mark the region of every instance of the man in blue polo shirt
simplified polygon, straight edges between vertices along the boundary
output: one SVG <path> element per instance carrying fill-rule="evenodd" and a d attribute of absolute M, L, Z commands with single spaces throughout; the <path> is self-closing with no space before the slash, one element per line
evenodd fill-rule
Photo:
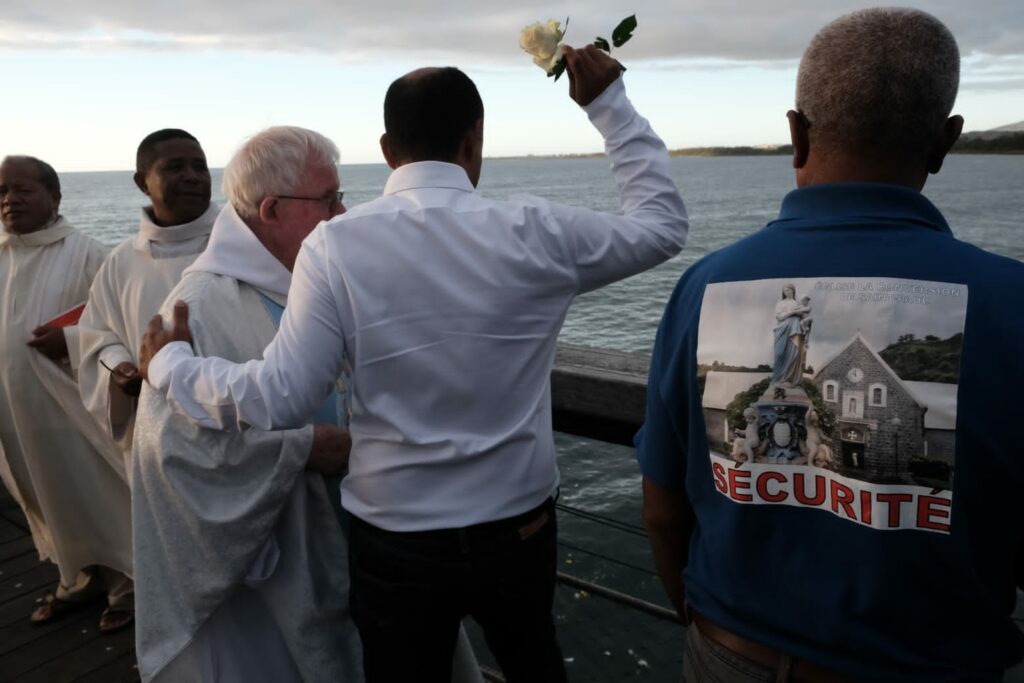
<path fill-rule="evenodd" d="M 1024 653 L 1021 634 L 1011 620 L 1024 527 L 1017 505 L 1024 483 L 1016 396 L 1024 386 L 1024 364 L 1017 357 L 1024 341 L 1024 265 L 957 241 L 939 211 L 919 193 L 929 173 L 936 173 L 964 125 L 960 116 L 950 117 L 959 79 L 959 50 L 949 30 L 932 16 L 912 9 L 870 9 L 844 16 L 818 32 L 800 63 L 795 110 L 789 116 L 798 189 L 784 199 L 779 218 L 753 235 L 700 261 L 685 273 L 667 307 L 652 357 L 645 425 L 637 437 L 646 522 L 658 571 L 672 602 L 689 623 L 684 668 L 686 681 L 997 681 Z"/>

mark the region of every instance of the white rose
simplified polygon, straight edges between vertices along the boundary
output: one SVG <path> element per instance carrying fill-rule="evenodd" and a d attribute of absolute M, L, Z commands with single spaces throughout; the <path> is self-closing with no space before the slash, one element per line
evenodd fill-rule
<path fill-rule="evenodd" d="M 560 22 L 551 19 L 544 26 L 538 22 L 527 26 L 522 30 L 519 42 L 520 47 L 533 57 L 534 63 L 549 73 L 564 56 L 559 46 L 559 42 L 564 35 Z"/>

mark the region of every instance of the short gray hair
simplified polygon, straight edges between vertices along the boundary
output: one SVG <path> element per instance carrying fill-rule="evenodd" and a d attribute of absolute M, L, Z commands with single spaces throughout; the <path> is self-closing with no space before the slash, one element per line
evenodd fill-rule
<path fill-rule="evenodd" d="M 259 203 L 267 196 L 292 193 L 301 181 L 307 162 L 320 162 L 332 168 L 338 164 L 340 157 L 338 149 L 332 141 L 315 131 L 293 126 L 275 126 L 264 130 L 250 137 L 235 154 L 224 169 L 222 191 L 241 217 L 254 218 L 258 213 Z"/>
<path fill-rule="evenodd" d="M 795 105 L 810 123 L 811 143 L 832 151 L 852 152 L 878 159 L 902 157 L 919 158 L 926 155 L 952 110 L 959 84 L 960 55 L 955 38 L 944 24 L 930 14 L 911 8 L 871 8 L 845 15 L 827 25 L 815 35 L 800 62 Z"/>

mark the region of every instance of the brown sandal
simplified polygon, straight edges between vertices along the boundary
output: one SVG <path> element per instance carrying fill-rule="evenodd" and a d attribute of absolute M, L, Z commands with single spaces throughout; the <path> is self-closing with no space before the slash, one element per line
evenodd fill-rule
<path fill-rule="evenodd" d="M 101 616 L 99 624 L 99 631 L 103 634 L 109 634 L 119 631 L 133 623 L 134 619 L 134 609 L 125 607 L 111 606 L 104 610 Z"/>
<path fill-rule="evenodd" d="M 72 612 L 79 606 L 79 604 L 58 598 L 54 593 L 47 593 L 44 597 L 43 604 L 36 608 L 30 616 L 31 623 L 41 624 L 46 623 Z"/>

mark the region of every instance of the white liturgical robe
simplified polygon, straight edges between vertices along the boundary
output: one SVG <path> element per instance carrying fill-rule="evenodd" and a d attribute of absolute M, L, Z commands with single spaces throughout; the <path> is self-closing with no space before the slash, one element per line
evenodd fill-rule
<path fill-rule="evenodd" d="M 232 434 L 205 429 L 172 412 L 164 397 L 145 386 L 140 397 L 132 459 L 133 513 L 135 518 L 136 622 L 137 653 L 143 681 L 362 681 L 361 644 L 348 610 L 348 551 L 322 476 L 304 470 L 313 439 L 313 425 L 277 432 L 254 430 Z M 230 205 L 217 218 L 208 246 L 169 295 L 162 314 L 179 298 L 190 305 L 190 324 L 196 351 L 241 361 L 259 357 L 277 329 L 264 297 L 283 306 L 292 274 L 264 248 Z M 475 659 L 463 635 L 454 680 L 467 683 L 480 679 Z"/>
<path fill-rule="evenodd" d="M 71 585 L 80 569 L 98 564 L 132 575 L 130 501 L 122 457 L 109 437 L 96 425 L 81 402 L 72 369 L 54 362 L 26 345 L 34 328 L 86 300 L 89 287 L 108 249 L 75 229 L 61 217 L 52 226 L 23 236 L 0 231 L 0 363 L 0 479 L 25 512 L 39 556 L 57 563 L 63 584 Z M 69 349 L 75 345 L 76 328 L 65 328 Z"/>
<path fill-rule="evenodd" d="M 204 249 L 219 209 L 212 203 L 200 217 L 186 224 L 163 227 L 154 224 L 147 209 L 142 210 L 138 233 L 116 247 L 101 268 L 92 285 L 87 306 L 79 323 L 79 344 L 72 360 L 77 362 L 82 400 L 94 417 L 120 445 L 126 454 L 130 452 L 136 401 L 116 388 L 110 369 L 123 362 L 138 363 L 139 342 L 147 323 L 157 312 L 170 290 L 180 279 L 183 271 Z"/>

